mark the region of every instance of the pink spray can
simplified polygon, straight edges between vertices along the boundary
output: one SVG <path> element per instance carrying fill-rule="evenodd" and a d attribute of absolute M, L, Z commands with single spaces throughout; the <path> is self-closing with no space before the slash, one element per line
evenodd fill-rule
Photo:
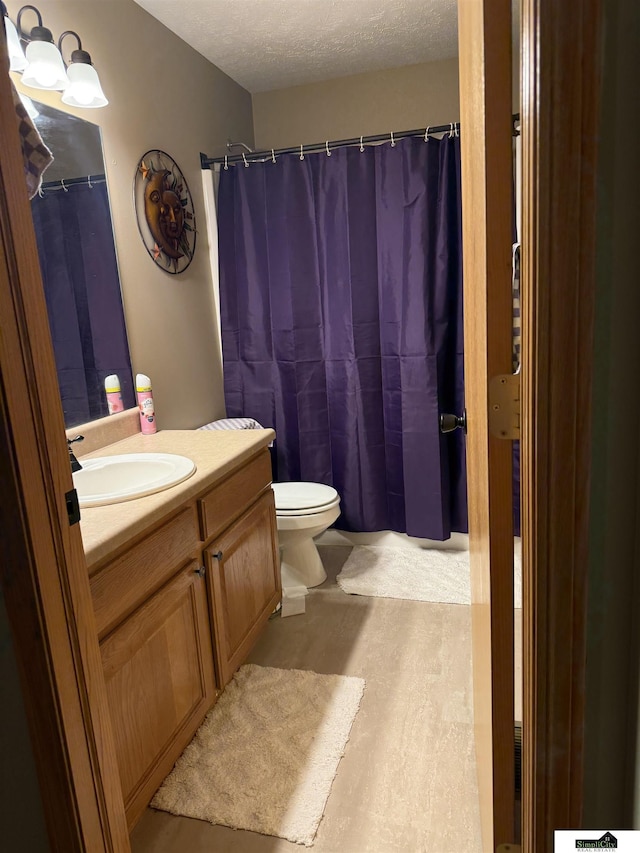
<path fill-rule="evenodd" d="M 120 382 L 117 375 L 110 375 L 106 377 L 104 382 L 109 415 L 124 411 L 124 406 L 122 398 Z"/>
<path fill-rule="evenodd" d="M 151 391 L 151 382 L 149 377 L 143 374 L 136 374 L 136 381 L 137 397 L 140 414 L 141 433 L 146 435 L 156 433 L 157 428 L 156 423 L 153 399 Z"/>

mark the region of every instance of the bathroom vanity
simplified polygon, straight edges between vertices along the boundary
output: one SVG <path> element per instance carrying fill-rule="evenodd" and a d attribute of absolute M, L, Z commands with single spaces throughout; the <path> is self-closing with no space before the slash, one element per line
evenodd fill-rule
<path fill-rule="evenodd" d="M 152 436 L 134 435 L 90 455 L 151 452 L 174 453 L 190 457 L 196 464 L 196 472 L 188 479 L 164 491 L 131 501 L 81 510 L 81 524 L 128 825 L 133 826 L 237 668 L 244 662 L 280 598 L 280 577 L 270 458 L 267 446 L 274 436 L 271 430 L 240 430 L 236 431 L 164 431 Z"/>

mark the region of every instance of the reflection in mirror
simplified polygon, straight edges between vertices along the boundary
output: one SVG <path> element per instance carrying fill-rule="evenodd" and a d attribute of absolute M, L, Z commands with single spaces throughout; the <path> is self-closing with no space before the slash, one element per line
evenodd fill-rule
<path fill-rule="evenodd" d="M 49 106 L 34 102 L 38 115 L 34 121 L 45 143 L 54 154 L 54 161 L 45 173 L 41 191 L 32 199 L 32 211 L 52 338 L 65 423 L 67 428 L 108 415 L 104 381 L 108 375 L 118 374 L 125 409 L 135 405 L 133 382 L 123 310 L 99 127 Z"/>

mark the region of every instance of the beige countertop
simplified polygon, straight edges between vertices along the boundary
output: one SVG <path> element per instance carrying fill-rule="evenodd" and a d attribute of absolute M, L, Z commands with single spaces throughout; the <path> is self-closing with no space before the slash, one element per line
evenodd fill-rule
<path fill-rule="evenodd" d="M 82 508 L 80 525 L 87 564 L 90 568 L 109 557 L 134 537 L 179 509 L 184 504 L 206 491 L 269 444 L 276 436 L 272 429 L 260 430 L 224 430 L 204 431 L 194 430 L 164 431 L 148 436 L 139 433 L 102 448 L 79 459 L 130 453 L 173 453 L 186 456 L 194 461 L 197 470 L 187 480 L 155 494 L 123 502 L 97 507 Z"/>

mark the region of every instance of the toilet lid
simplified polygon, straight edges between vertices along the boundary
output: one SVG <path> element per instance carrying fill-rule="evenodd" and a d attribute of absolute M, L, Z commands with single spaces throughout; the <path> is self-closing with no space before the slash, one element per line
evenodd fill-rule
<path fill-rule="evenodd" d="M 328 485 L 305 482 L 272 483 L 275 499 L 276 510 L 285 511 L 319 509 L 326 505 L 335 501 L 338 497 L 337 491 Z"/>

